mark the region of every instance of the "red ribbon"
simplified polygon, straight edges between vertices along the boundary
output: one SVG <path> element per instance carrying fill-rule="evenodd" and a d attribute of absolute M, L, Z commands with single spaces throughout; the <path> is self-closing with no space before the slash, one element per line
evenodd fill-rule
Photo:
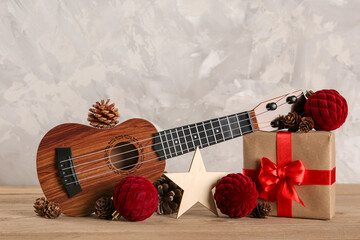
<path fill-rule="evenodd" d="M 292 202 L 293 200 L 305 206 L 296 191 L 294 185 L 332 185 L 335 181 L 335 168 L 331 170 L 307 170 L 301 160 L 292 161 L 292 154 L 291 133 L 283 132 L 277 132 L 277 165 L 269 160 L 268 158 L 263 157 L 261 160 L 261 170 L 247 169 L 243 170 L 244 175 L 251 177 L 256 183 L 262 187 L 260 191 L 260 197 L 271 202 L 277 201 L 278 216 L 292 217 Z"/>
<path fill-rule="evenodd" d="M 259 176 L 258 176 L 260 184 L 262 185 L 263 190 L 260 194 L 260 197 L 269 201 L 275 201 L 281 196 L 287 199 L 296 201 L 304 205 L 302 201 L 299 197 L 295 189 L 294 185 L 301 185 L 305 174 L 305 167 L 301 160 L 289 163 L 283 166 L 279 167 L 268 159 L 263 157 L 261 161 L 261 168 Z"/>

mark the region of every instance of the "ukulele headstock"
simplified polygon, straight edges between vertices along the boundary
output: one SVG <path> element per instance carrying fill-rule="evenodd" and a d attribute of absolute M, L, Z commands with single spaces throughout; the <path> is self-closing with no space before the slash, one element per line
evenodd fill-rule
<path fill-rule="evenodd" d="M 255 130 L 268 131 L 274 131 L 278 130 L 277 124 L 274 120 L 281 115 L 286 115 L 290 112 L 297 112 L 298 114 L 302 114 L 304 105 L 306 100 L 302 90 L 298 90 L 263 102 L 258 105 L 251 111 L 252 119 Z"/>

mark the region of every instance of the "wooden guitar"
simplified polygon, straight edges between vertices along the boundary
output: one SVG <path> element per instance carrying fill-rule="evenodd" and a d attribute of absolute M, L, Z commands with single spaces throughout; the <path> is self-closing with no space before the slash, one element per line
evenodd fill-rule
<path fill-rule="evenodd" d="M 299 90 L 261 103 L 252 110 L 158 132 L 150 122 L 142 119 L 130 119 L 111 129 L 99 129 L 81 124 L 67 123 L 55 127 L 46 134 L 40 142 L 37 154 L 37 171 L 40 184 L 45 195 L 49 200 L 59 203 L 64 213 L 70 216 L 84 216 L 93 213 L 95 201 L 102 195 L 111 196 L 115 186 L 123 178 L 129 175 L 140 175 L 154 182 L 162 175 L 165 168 L 165 160 L 194 151 L 197 145 L 202 148 L 226 141 L 258 130 L 273 131 L 278 129 L 279 123 L 276 119 L 279 115 L 284 115 L 297 109 L 302 109 L 305 101 L 302 91 Z"/>

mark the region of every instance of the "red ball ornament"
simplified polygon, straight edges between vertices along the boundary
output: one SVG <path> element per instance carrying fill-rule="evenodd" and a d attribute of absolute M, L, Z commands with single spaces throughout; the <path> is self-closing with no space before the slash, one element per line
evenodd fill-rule
<path fill-rule="evenodd" d="M 238 218 L 243 217 L 250 214 L 257 204 L 258 194 L 255 183 L 248 177 L 240 173 L 235 174 L 229 174 L 221 179 L 217 184 L 215 194 L 214 196 L 217 206 L 223 214 L 225 214 L 233 218 Z"/>
<path fill-rule="evenodd" d="M 311 117 L 314 121 L 314 128 L 317 130 L 322 130 L 329 131 L 334 130 L 340 127 L 345 121 L 347 117 L 348 113 L 348 107 L 345 98 L 340 95 L 336 90 L 329 90 L 325 89 L 316 92 L 311 95 L 306 102 L 304 107 L 305 115 Z"/>
<path fill-rule="evenodd" d="M 156 210 L 158 206 L 158 195 L 157 191 L 151 182 L 145 178 L 140 176 L 128 176 L 120 181 L 116 187 L 113 196 L 114 205 L 119 214 L 128 220 L 133 221 L 141 221 L 146 219 L 150 217 Z"/>

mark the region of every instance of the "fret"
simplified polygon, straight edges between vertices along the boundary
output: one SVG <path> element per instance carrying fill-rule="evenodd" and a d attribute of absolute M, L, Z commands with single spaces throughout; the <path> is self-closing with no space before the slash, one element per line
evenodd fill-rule
<path fill-rule="evenodd" d="M 198 132 L 196 125 L 197 124 L 193 124 L 189 125 L 189 126 L 191 133 L 191 134 L 195 147 L 197 146 L 201 146 L 199 147 L 202 148 L 201 141 L 200 143 Z"/>
<path fill-rule="evenodd" d="M 177 129 L 174 129 L 178 142 L 177 145 L 178 143 L 181 149 L 181 152 L 183 152 L 181 147 L 181 143 L 178 132 L 177 133 Z"/>
<path fill-rule="evenodd" d="M 185 138 L 188 145 L 189 152 L 190 151 L 194 151 L 195 149 L 194 142 L 192 138 L 192 135 L 190 131 L 190 127 L 189 126 L 185 126 L 185 128 L 183 127 Z"/>
<path fill-rule="evenodd" d="M 220 121 L 220 126 L 222 130 L 223 135 L 225 140 L 231 139 L 232 137 L 230 133 L 230 126 L 228 122 L 226 117 L 223 117 L 219 119 Z"/>
<path fill-rule="evenodd" d="M 170 155 L 171 158 L 171 152 L 170 152 L 166 137 L 165 132 L 163 131 L 159 133 L 161 140 L 163 147 L 164 145 L 165 155 L 167 159 Z"/>
<path fill-rule="evenodd" d="M 222 131 L 220 127 L 220 124 L 219 119 L 212 119 L 211 122 L 213 126 L 213 128 L 215 132 L 215 138 L 217 143 L 224 141 L 224 137 L 222 133 Z"/>
<path fill-rule="evenodd" d="M 171 155 L 171 157 L 177 156 L 175 146 L 174 148 L 174 143 L 173 143 L 171 135 L 170 130 L 166 130 L 165 133 L 166 138 L 167 140 Z"/>
<path fill-rule="evenodd" d="M 228 121 L 229 121 L 232 134 L 233 138 L 237 137 L 242 135 L 241 130 L 241 128 L 238 122 L 238 120 L 235 114 L 233 115 L 228 116 Z"/>
<path fill-rule="evenodd" d="M 162 140 L 161 139 L 160 133 L 156 133 L 154 134 L 153 135 L 153 148 L 154 150 L 157 154 L 160 160 L 166 160 L 167 158 L 165 150 L 165 147 Z"/>
<path fill-rule="evenodd" d="M 181 147 L 180 141 L 176 132 L 175 129 L 171 129 L 170 132 L 172 136 L 172 139 L 174 143 L 174 147 L 176 151 L 177 155 L 179 155 L 183 154 Z"/>
<path fill-rule="evenodd" d="M 204 125 L 205 132 L 207 139 L 209 145 L 212 145 L 216 143 L 215 140 L 212 129 L 211 124 L 211 123 L 208 119 L 208 121 L 203 122 L 203 127 Z"/>
<path fill-rule="evenodd" d="M 183 154 L 188 153 L 189 151 L 189 150 L 186 139 L 185 140 L 184 132 L 183 132 L 181 127 L 175 129 L 180 141 L 181 146 Z"/>
<path fill-rule="evenodd" d="M 213 134 L 215 143 L 217 143 L 217 140 L 215 136 L 215 131 L 211 120 L 209 120 Z"/>
<path fill-rule="evenodd" d="M 243 135 L 243 131 L 242 133 L 240 122 L 238 116 L 237 115 L 239 114 L 236 114 L 237 124 L 238 122 L 239 128 L 241 135 Z"/>
<path fill-rule="evenodd" d="M 229 130 L 232 138 L 234 138 L 231 128 L 231 124 L 229 120 L 229 118 L 230 117 L 226 116 L 227 122 L 228 120 Z"/>
<path fill-rule="evenodd" d="M 225 138 L 221 124 L 220 118 L 218 118 L 220 129 L 221 133 L 225 142 L 226 139 Z"/>
<path fill-rule="evenodd" d="M 160 158 L 163 157 L 165 157 L 166 160 L 167 158 L 165 155 L 165 147 L 163 142 L 160 137 L 159 135 L 159 138 L 163 149 L 162 153 L 163 151 L 163 156 L 160 156 Z M 156 143 L 155 139 L 154 142 Z"/>
<path fill-rule="evenodd" d="M 202 148 L 209 146 L 205 131 L 203 124 L 203 122 L 200 122 L 196 124 L 198 132 L 199 138 L 199 139 L 201 143 Z"/>
<path fill-rule="evenodd" d="M 202 123 L 203 131 L 205 135 L 208 145 L 206 146 L 209 146 L 210 145 L 208 137 L 205 126 L 204 122 L 200 122 Z"/>
<path fill-rule="evenodd" d="M 248 112 L 245 112 L 237 114 L 237 116 L 239 120 L 241 128 L 241 132 L 244 134 L 248 133 L 253 132 L 252 122 L 250 118 L 250 116 Z"/>

